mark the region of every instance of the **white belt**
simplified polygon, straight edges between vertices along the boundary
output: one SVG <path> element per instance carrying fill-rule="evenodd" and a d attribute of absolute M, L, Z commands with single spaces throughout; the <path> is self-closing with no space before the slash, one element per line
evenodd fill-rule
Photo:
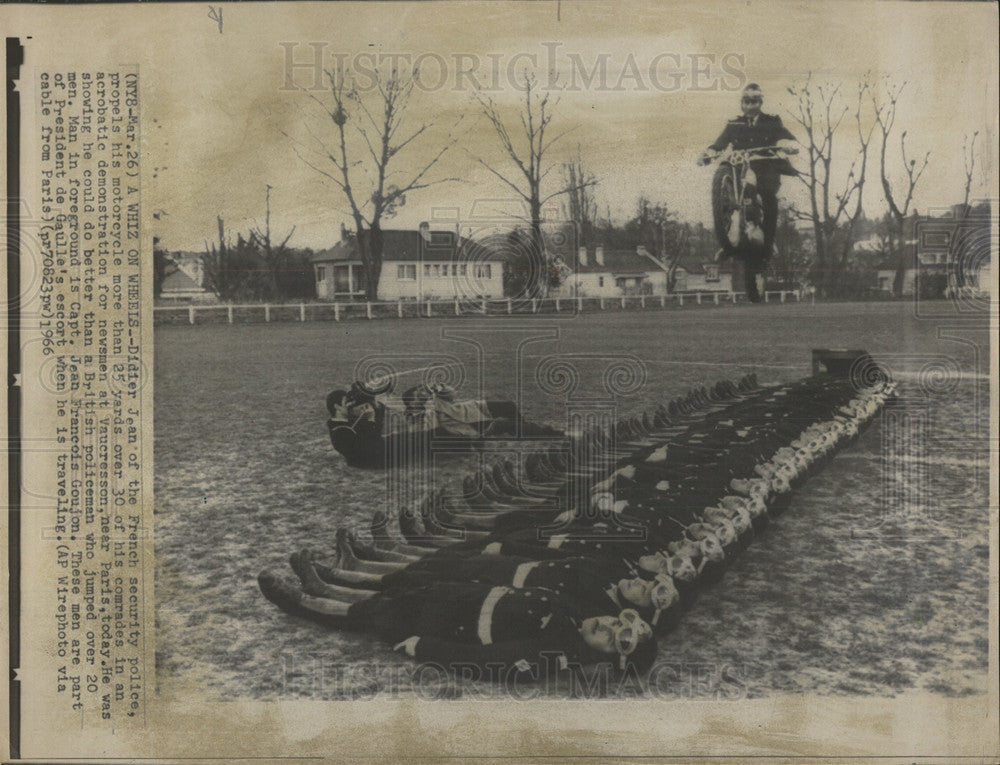
<path fill-rule="evenodd" d="M 509 590 L 505 587 L 493 587 L 484 600 L 482 604 L 478 622 L 478 637 L 483 645 L 493 644 L 491 631 L 493 614 L 497 603 Z"/>
<path fill-rule="evenodd" d="M 520 564 L 515 571 L 512 582 L 512 586 L 515 588 L 523 588 L 526 579 L 528 575 L 533 569 L 539 565 L 539 561 Z"/>

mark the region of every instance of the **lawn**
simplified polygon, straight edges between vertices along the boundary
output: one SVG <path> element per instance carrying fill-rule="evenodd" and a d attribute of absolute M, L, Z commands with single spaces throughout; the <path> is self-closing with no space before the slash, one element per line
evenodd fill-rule
<path fill-rule="evenodd" d="M 409 665 L 363 635 L 327 632 L 282 614 L 259 594 L 254 577 L 264 567 L 285 567 L 288 553 L 305 545 L 328 549 L 339 524 L 363 530 L 373 511 L 386 506 L 386 476 L 348 468 L 327 441 L 324 394 L 355 379 L 357 363 L 368 357 L 407 371 L 445 360 L 465 395 L 519 399 L 527 417 L 557 426 L 566 424 L 567 396 L 553 392 L 555 356 L 574 364 L 578 381 L 568 408 L 615 406 L 620 414 L 636 413 L 693 387 L 755 371 L 762 381 L 790 380 L 808 374 L 812 347 L 865 348 L 900 374 L 905 412 L 927 425 L 925 438 L 908 440 L 904 449 L 886 452 L 883 436 L 899 424 L 878 424 L 798 493 L 789 511 L 755 542 L 660 645 L 663 659 L 739 679 L 724 686 L 753 696 L 802 691 L 836 694 L 892 694 L 915 688 L 954 696 L 986 689 L 988 544 L 987 335 L 981 324 L 939 338 L 940 321 L 918 319 L 908 303 L 726 306 L 557 318 L 439 319 L 158 327 L 155 336 L 157 690 L 166 697 L 274 699 L 281 694 L 323 698 L 410 687 Z M 453 482 L 473 466 L 473 456 L 447 462 L 436 477 Z M 639 373 L 613 381 L 606 371 L 627 356 Z M 614 398 L 607 393 L 612 385 L 632 385 L 634 392 Z"/>

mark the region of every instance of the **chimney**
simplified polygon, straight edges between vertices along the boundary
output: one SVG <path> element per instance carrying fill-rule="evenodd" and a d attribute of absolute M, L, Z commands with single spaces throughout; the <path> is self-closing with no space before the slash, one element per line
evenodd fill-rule
<path fill-rule="evenodd" d="M 348 239 L 347 229 L 343 221 L 340 225 L 340 238 L 342 242 L 346 242 Z"/>
<path fill-rule="evenodd" d="M 431 236 L 428 222 L 422 221 L 419 225 L 419 231 L 420 235 L 424 241 L 429 243 L 431 240 Z"/>
<path fill-rule="evenodd" d="M 603 266 L 605 265 L 604 256 L 604 250 L 603 245 L 597 245 L 595 249 L 595 260 L 597 264 Z"/>
<path fill-rule="evenodd" d="M 580 246 L 578 250 L 578 266 L 587 266 L 587 256 L 588 258 L 587 248 L 584 246 Z"/>

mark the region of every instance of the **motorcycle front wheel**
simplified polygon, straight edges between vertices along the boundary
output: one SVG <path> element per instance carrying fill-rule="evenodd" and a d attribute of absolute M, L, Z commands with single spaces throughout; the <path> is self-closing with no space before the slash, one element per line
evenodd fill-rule
<path fill-rule="evenodd" d="M 737 252 L 730 238 L 730 233 L 734 215 L 738 216 L 742 213 L 738 200 L 738 196 L 734 181 L 734 174 L 732 166 L 724 163 L 718 167 L 713 177 L 712 186 L 712 203 L 714 228 L 717 241 L 725 256 L 731 257 Z M 742 229 L 742 221 L 736 222 Z"/>

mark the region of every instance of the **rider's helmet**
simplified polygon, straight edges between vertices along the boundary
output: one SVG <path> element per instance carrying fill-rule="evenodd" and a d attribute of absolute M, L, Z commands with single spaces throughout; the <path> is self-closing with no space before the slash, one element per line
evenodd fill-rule
<path fill-rule="evenodd" d="M 753 112 L 759 112 L 763 101 L 763 94 L 760 86 L 756 83 L 749 83 L 744 88 L 741 95 L 741 107 L 744 113 Z"/>

